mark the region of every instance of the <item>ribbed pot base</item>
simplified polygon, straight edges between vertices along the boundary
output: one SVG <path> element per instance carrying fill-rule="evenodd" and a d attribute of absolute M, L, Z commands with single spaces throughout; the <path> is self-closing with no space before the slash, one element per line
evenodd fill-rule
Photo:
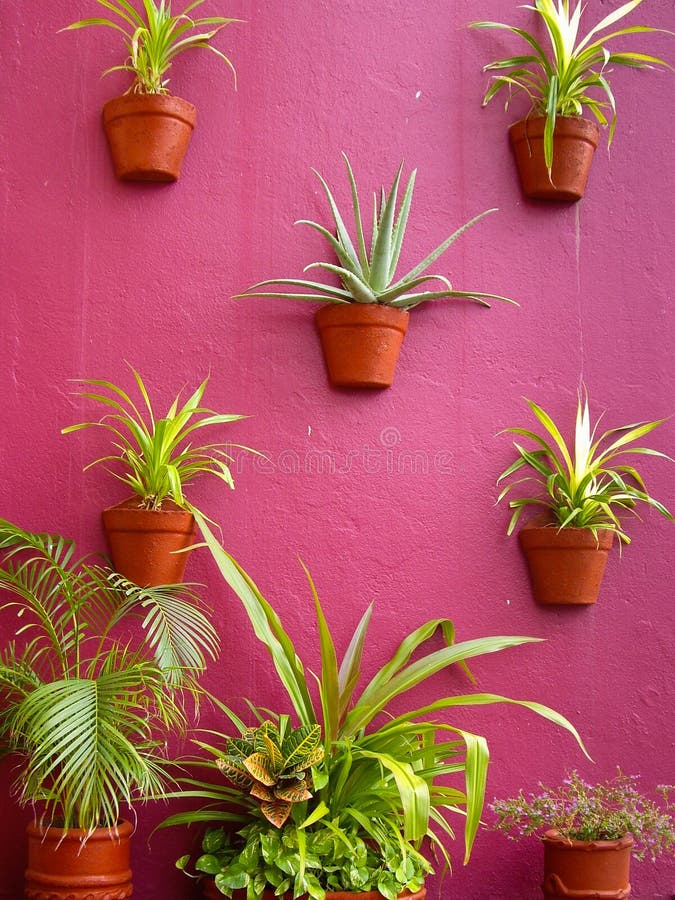
<path fill-rule="evenodd" d="M 27 828 L 28 848 L 28 864 L 25 874 L 25 900 L 125 900 L 133 894 L 130 864 L 130 837 L 133 831 L 131 823 L 122 821 L 116 829 L 100 828 L 84 840 L 86 833 L 78 829 L 63 830 L 55 827 L 44 829 L 32 822 Z"/>

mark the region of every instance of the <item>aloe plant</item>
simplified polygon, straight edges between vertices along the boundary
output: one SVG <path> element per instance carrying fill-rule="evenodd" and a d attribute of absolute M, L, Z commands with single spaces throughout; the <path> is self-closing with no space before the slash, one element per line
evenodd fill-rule
<path fill-rule="evenodd" d="M 529 449 L 516 442 L 517 458 L 499 475 L 498 484 L 524 469 L 531 473 L 506 485 L 498 496 L 498 503 L 515 490 L 534 487 L 536 493 L 511 499 L 508 504 L 513 511 L 506 533 L 513 533 L 523 510 L 532 505 L 546 507 L 559 527 L 578 527 L 591 529 L 595 533 L 599 529 L 606 529 L 615 533 L 621 542 L 628 544 L 630 539 L 623 529 L 622 516 L 635 512 L 637 503 L 644 503 L 672 521 L 673 517 L 666 507 L 648 493 L 643 480 L 636 467 L 621 460 L 628 455 L 647 455 L 672 460 L 662 452 L 641 446 L 631 446 L 663 423 L 663 419 L 612 428 L 596 439 L 598 421 L 591 425 L 587 394 L 579 392 L 573 446 L 569 447 L 551 416 L 535 402 L 525 401 L 545 432 L 544 437 L 530 430 L 510 427 L 499 433 L 514 434 L 532 441 L 535 446 Z"/>
<path fill-rule="evenodd" d="M 579 0 L 574 8 L 568 0 L 534 0 L 534 5 L 525 4 L 521 7 L 535 13 L 545 29 L 549 44 L 548 49 L 530 32 L 522 28 L 492 21 L 479 21 L 471 23 L 472 28 L 505 30 L 516 35 L 528 45 L 525 53 L 491 62 L 482 71 L 500 73 L 493 76 L 483 99 L 483 107 L 503 90 L 507 90 L 506 108 L 515 94 L 524 93 L 530 99 L 533 114 L 546 116 L 544 139 L 545 160 L 550 176 L 553 159 L 553 136 L 557 116 L 580 116 L 587 107 L 597 121 L 605 127 L 609 121 L 608 146 L 612 141 L 616 124 L 616 105 L 609 79 L 612 64 L 638 69 L 670 67 L 665 60 L 639 52 L 608 49 L 608 42 L 627 35 L 664 31 L 653 27 L 635 25 L 598 36 L 632 12 L 643 0 L 630 0 L 612 11 L 582 37 L 579 33 L 582 17 L 588 5 Z"/>
<path fill-rule="evenodd" d="M 75 30 L 91 26 L 108 27 L 122 34 L 128 57 L 125 63 L 108 68 L 103 74 L 119 71 L 128 71 L 134 75 L 134 80 L 127 92 L 151 94 L 169 93 L 167 86 L 169 79 L 165 77 L 176 56 L 187 50 L 203 48 L 213 52 L 227 64 L 236 80 L 236 72 L 229 58 L 209 42 L 226 25 L 242 20 L 218 16 L 193 18 L 189 14 L 206 0 L 194 0 L 177 15 L 172 14 L 171 3 L 166 0 L 142 0 L 142 13 L 126 0 L 96 0 L 96 2 L 115 18 L 94 17 L 77 21 L 61 30 Z"/>
<path fill-rule="evenodd" d="M 334 222 L 335 233 L 317 222 L 302 219 L 295 223 L 310 226 L 324 237 L 337 256 L 338 265 L 327 262 L 310 263 L 305 270 L 319 268 L 339 277 L 342 287 L 312 280 L 288 278 L 272 279 L 256 283 L 244 293 L 236 296 L 279 297 L 312 302 L 381 304 L 402 309 L 411 309 L 427 301 L 442 299 L 467 299 L 489 308 L 488 299 L 495 299 L 519 305 L 506 297 L 481 291 L 456 291 L 445 275 L 424 273 L 466 230 L 497 209 L 489 209 L 464 224 L 402 277 L 396 278 L 396 271 L 399 261 L 412 201 L 416 170 L 410 174 L 397 214 L 397 201 L 403 166 L 402 162 L 387 194 L 383 187 L 380 194 L 374 194 L 371 238 L 367 248 L 358 191 L 352 168 L 347 156 L 343 153 L 350 185 L 355 226 L 355 240 L 351 237 L 330 188 L 318 171 L 314 170 L 326 195 Z M 278 285 L 303 288 L 303 292 L 261 291 L 257 288 Z M 440 290 L 420 291 L 420 287 L 430 281 L 440 283 Z"/>
<path fill-rule="evenodd" d="M 218 831 L 208 837 L 199 870 L 215 876 L 217 888 L 228 897 L 238 888 L 247 888 L 249 898 L 260 898 L 266 885 L 323 900 L 326 890 L 377 890 L 390 899 L 405 889 L 416 890 L 431 866 L 420 852 L 425 840 L 450 864 L 444 839 L 453 837 L 452 817 L 461 811 L 464 820 L 465 860 L 469 858 L 481 817 L 489 757 L 486 739 L 444 721 L 442 713 L 465 706 L 508 703 L 528 709 L 572 733 L 583 749 L 580 737 L 568 719 L 540 703 L 478 692 L 443 695 L 421 707 L 403 700 L 410 690 L 456 665 L 473 681 L 466 661 L 537 640 L 533 638 L 496 636 L 456 642 L 454 625 L 447 619 L 432 620 L 408 632 L 386 663 L 363 684 L 359 684 L 373 604 L 366 608 L 340 661 L 320 600 L 306 568 L 318 626 L 320 665 L 317 700 L 291 636 L 252 580 L 223 549 L 198 513 L 197 522 L 222 574 L 242 602 L 257 638 L 266 646 L 300 727 L 321 730 L 324 758 L 312 767 L 313 797 L 294 803 L 281 832 L 266 820 L 246 787 L 218 782 L 218 759 L 225 756 L 230 739 L 212 730 L 210 742 L 201 744 L 211 758 L 194 759 L 189 763 L 199 775 L 183 780 L 183 789 L 168 796 L 198 799 L 206 805 L 172 816 L 162 824 L 235 823 L 238 837 L 229 844 Z M 343 873 L 333 867 L 338 845 L 352 847 L 356 840 L 380 852 L 382 865 L 363 864 L 363 869 Z M 233 724 L 242 735 L 248 729 L 235 713 L 217 700 L 227 729 Z M 270 848 L 279 848 L 279 866 Z M 187 857 L 178 861 L 182 869 L 187 865 Z"/>

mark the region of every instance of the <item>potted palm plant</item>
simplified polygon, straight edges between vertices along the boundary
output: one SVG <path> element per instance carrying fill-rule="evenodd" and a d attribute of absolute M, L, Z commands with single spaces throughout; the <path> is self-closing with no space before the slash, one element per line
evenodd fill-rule
<path fill-rule="evenodd" d="M 95 17 L 77 21 L 61 30 L 71 30 L 100 25 L 122 34 L 127 57 L 124 63 L 112 67 L 103 72 L 126 71 L 132 73 L 134 80 L 125 94 L 107 102 L 103 109 L 103 123 L 113 160 L 116 175 L 119 179 L 156 182 L 169 182 L 178 180 L 184 156 L 196 121 L 196 109 L 191 103 L 169 93 L 167 74 L 176 56 L 185 51 L 198 48 L 208 49 L 222 59 L 235 75 L 231 60 L 210 43 L 217 33 L 228 24 L 239 20 L 217 16 L 193 18 L 190 13 L 205 0 L 194 0 L 179 13 L 173 16 L 170 0 L 142 0 L 141 12 L 129 0 L 95 0 L 109 17 Z"/>
<path fill-rule="evenodd" d="M 194 443 L 195 432 L 236 421 L 245 417 L 235 414 L 219 414 L 201 404 L 208 382 L 208 377 L 184 403 L 178 394 L 163 417 L 155 415 L 147 389 L 140 375 L 132 368 L 142 403 L 137 405 L 126 392 L 109 381 L 84 379 L 80 380 L 95 389 L 81 393 L 83 397 L 103 405 L 107 411 L 99 420 L 82 422 L 62 429 L 63 435 L 91 427 L 103 428 L 112 435 L 115 452 L 95 460 L 86 467 L 102 464 L 133 492 L 133 496 L 103 511 L 102 518 L 109 542 L 114 567 L 132 582 L 145 586 L 175 583 L 182 581 L 187 561 L 186 551 L 194 542 L 195 532 L 194 507 L 184 494 L 184 487 L 207 473 L 234 489 L 230 465 L 234 449 L 258 453 L 250 448 L 228 442 Z"/>
<path fill-rule="evenodd" d="M 265 708 L 252 728 L 218 700 L 226 724 L 222 734 L 211 730 L 199 745 L 205 753 L 191 762 L 194 773 L 172 797 L 200 798 L 205 806 L 171 816 L 163 825 L 210 823 L 195 870 L 208 876 L 207 897 L 246 897 L 250 899 L 309 896 L 317 900 L 424 898 L 424 881 L 432 866 L 424 852 L 432 848 L 449 865 L 444 839 L 453 835 L 451 817 L 460 810 L 464 813 L 465 861 L 469 858 L 482 811 L 488 760 L 487 740 L 441 720 L 439 714 L 456 707 L 506 702 L 527 708 L 571 732 L 583 748 L 576 730 L 562 715 L 536 702 L 516 701 L 487 692 L 442 696 L 422 708 L 401 701 L 408 691 L 451 666 L 457 665 L 473 680 L 466 661 L 537 639 L 522 637 L 486 637 L 458 643 L 450 620 L 433 620 L 413 630 L 367 684 L 359 686 L 373 604 L 366 609 L 340 662 L 316 589 L 306 570 L 315 605 L 321 663 L 316 700 L 290 635 L 251 579 L 220 546 L 204 522 L 199 524 L 223 576 L 242 601 L 257 636 L 267 648 L 299 726 L 292 730 L 288 716 L 274 716 Z M 237 829 L 235 834 L 222 829 L 224 822 Z M 182 857 L 178 866 L 186 868 L 189 857 Z"/>
<path fill-rule="evenodd" d="M 505 297 L 480 291 L 456 291 L 445 275 L 423 274 L 465 231 L 495 209 L 485 211 L 462 226 L 402 277 L 395 278 L 412 200 L 416 170 L 409 177 L 397 215 L 397 200 L 403 165 L 399 167 L 389 193 L 375 194 L 370 247 L 366 246 L 358 190 L 349 160 L 343 152 L 350 186 L 355 226 L 355 240 L 351 238 L 330 188 L 319 173 L 315 172 L 326 195 L 334 222 L 335 235 L 323 225 L 307 220 L 298 222 L 316 230 L 325 238 L 337 257 L 338 263 L 312 262 L 306 269 L 320 268 L 339 278 L 341 286 L 306 279 L 286 278 L 267 280 L 254 285 L 238 297 L 280 297 L 325 304 L 316 314 L 316 322 L 320 335 L 330 383 L 336 387 L 383 388 L 391 386 L 400 349 L 408 326 L 409 310 L 425 302 L 440 299 L 467 299 L 489 308 L 488 298 L 514 303 Z M 437 290 L 420 290 L 426 282 L 437 282 Z M 282 285 L 282 290 L 258 290 L 273 285 Z M 301 292 L 286 291 L 283 287 L 300 288 Z"/>
<path fill-rule="evenodd" d="M 550 415 L 534 402 L 526 401 L 537 420 L 544 428 L 545 436 L 520 428 L 509 428 L 504 431 L 527 439 L 535 445 L 529 449 L 516 442 L 517 458 L 500 475 L 498 483 L 526 470 L 527 476 L 509 482 L 499 494 L 498 502 L 526 486 L 535 490 L 510 499 L 509 505 L 513 512 L 506 533 L 513 533 L 524 509 L 532 506 L 545 508 L 519 531 L 519 541 L 527 559 L 534 596 L 542 604 L 589 605 L 596 602 L 606 563 L 615 535 L 622 544 L 631 543 L 621 520 L 641 502 L 672 521 L 670 512 L 648 493 L 643 480 L 636 468 L 624 460 L 629 455 L 647 455 L 671 459 L 661 452 L 634 444 L 661 424 L 663 419 L 612 428 L 596 439 L 597 424 L 591 426 L 587 395 L 579 393 L 577 406 L 574 445 L 570 449 Z"/>
<path fill-rule="evenodd" d="M 614 778 L 595 784 L 587 782 L 574 770 L 558 787 L 550 788 L 540 784 L 538 793 L 527 796 L 521 790 L 516 798 L 496 801 L 490 806 L 498 818 L 493 826 L 515 840 L 540 833 L 544 849 L 543 897 L 591 897 L 628 898 L 631 892 L 630 873 L 631 855 L 639 861 L 671 852 L 675 845 L 675 824 L 669 810 L 673 808 L 669 798 L 670 786 L 660 786 L 664 802 L 658 803 L 639 792 L 636 785 L 637 776 L 628 776 L 619 771 Z"/>
<path fill-rule="evenodd" d="M 166 733 L 184 729 L 187 720 L 182 698 L 196 689 L 196 676 L 204 669 L 206 657 L 215 658 L 219 639 L 190 591 L 172 586 L 155 589 L 138 588 L 117 574 L 89 560 L 76 558 L 74 543 L 57 535 L 31 533 L 0 519 L 0 611 L 19 623 L 17 633 L 0 651 L 0 744 L 14 760 L 13 775 L 18 802 L 35 808 L 35 820 L 29 825 L 26 896 L 63 900 L 90 895 L 126 898 L 132 894 L 129 860 L 130 822 L 121 819 L 121 807 L 165 792 L 171 776 L 166 755 Z"/>
<path fill-rule="evenodd" d="M 471 27 L 483 29 L 501 29 L 516 35 L 527 44 L 524 54 L 494 61 L 484 66 L 484 71 L 495 72 L 483 100 L 484 107 L 499 93 L 506 90 L 508 107 L 513 95 L 525 94 L 532 106 L 528 115 L 510 127 L 509 132 L 523 191 L 530 198 L 547 200 L 576 201 L 583 197 L 593 156 L 599 137 L 598 123 L 609 128 L 607 145 L 611 145 L 616 123 L 616 105 L 609 78 L 612 65 L 640 68 L 669 67 L 664 60 L 639 52 L 609 49 L 609 44 L 625 35 L 654 32 L 661 29 L 634 25 L 601 35 L 634 10 L 643 0 L 630 0 L 609 13 L 582 37 L 579 31 L 586 6 L 579 0 L 574 8 L 567 0 L 533 0 L 533 4 L 523 7 L 532 11 L 544 27 L 549 46 L 542 45 L 536 36 L 522 28 L 491 21 L 473 22 Z M 594 119 L 583 118 L 585 108 Z"/>

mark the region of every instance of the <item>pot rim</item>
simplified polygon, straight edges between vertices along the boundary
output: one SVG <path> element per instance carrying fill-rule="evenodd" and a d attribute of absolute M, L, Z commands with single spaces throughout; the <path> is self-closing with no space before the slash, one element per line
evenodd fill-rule
<path fill-rule="evenodd" d="M 562 849 L 588 851 L 599 850 L 622 850 L 632 848 L 635 842 L 632 836 L 627 834 L 620 838 L 611 840 L 598 839 L 587 841 L 565 837 L 556 829 L 549 829 L 541 837 L 542 842 L 547 845 Z"/>
<path fill-rule="evenodd" d="M 128 820 L 122 819 L 114 826 L 101 826 L 91 831 L 79 828 L 65 828 L 61 825 L 42 825 L 37 817 L 27 824 L 26 831 L 29 837 L 36 837 L 44 841 L 58 839 L 59 841 L 68 840 L 86 843 L 92 840 L 104 840 L 108 839 L 121 840 L 131 837 L 135 830 L 135 826 Z"/>

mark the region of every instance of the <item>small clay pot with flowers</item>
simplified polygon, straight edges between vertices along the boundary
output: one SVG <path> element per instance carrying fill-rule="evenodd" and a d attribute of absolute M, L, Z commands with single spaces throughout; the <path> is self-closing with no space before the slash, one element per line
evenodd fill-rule
<path fill-rule="evenodd" d="M 630 856 L 640 861 L 670 852 L 675 845 L 675 823 L 670 812 L 673 807 L 668 795 L 675 787 L 663 784 L 656 789 L 664 799 L 659 803 L 641 794 L 635 786 L 639 776 L 628 776 L 619 771 L 614 778 L 593 785 L 585 782 L 575 770 L 558 787 L 548 788 L 540 783 L 540 792 L 526 797 L 522 791 L 514 798 L 495 801 L 490 807 L 498 817 L 494 827 L 515 840 L 540 833 L 544 848 L 544 876 L 542 891 L 545 898 L 592 896 L 620 900 L 630 897 Z"/>

